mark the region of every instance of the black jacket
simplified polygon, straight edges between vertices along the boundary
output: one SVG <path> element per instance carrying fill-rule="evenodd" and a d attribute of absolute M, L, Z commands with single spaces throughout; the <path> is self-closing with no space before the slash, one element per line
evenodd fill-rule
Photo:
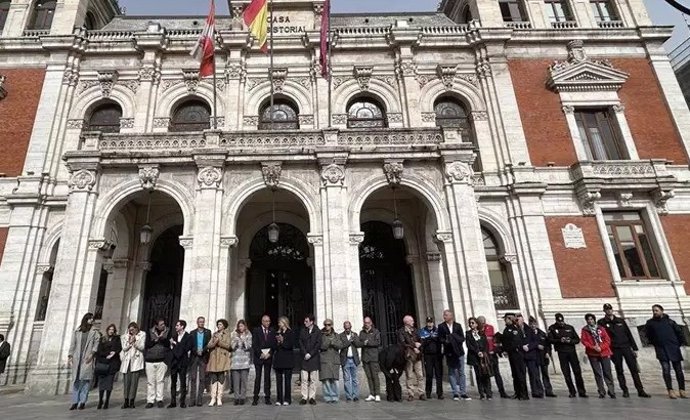
<path fill-rule="evenodd" d="M 488 342 L 486 337 L 483 332 L 479 332 L 479 338 L 475 339 L 471 329 L 466 332 L 466 343 L 468 351 L 467 352 L 467 364 L 471 366 L 480 366 L 480 359 L 479 354 L 480 352 L 484 354 L 484 357 L 488 357 Z"/>
<path fill-rule="evenodd" d="M 283 337 L 283 342 L 279 345 L 276 339 L 276 347 L 273 359 L 273 369 L 293 369 L 295 366 L 295 355 L 294 350 L 296 342 L 295 332 L 291 329 L 289 329 L 283 333 L 276 333 L 276 337 L 281 336 Z"/>
<path fill-rule="evenodd" d="M 168 360 L 170 349 L 169 347 L 170 331 L 167 327 L 162 333 L 162 334 L 159 338 L 158 332 L 154 326 L 147 334 L 145 361 L 150 363 L 165 362 Z"/>
<path fill-rule="evenodd" d="M 193 348 L 195 344 L 194 342 L 195 338 L 186 331 L 180 340 L 177 332 L 174 332 L 172 338 L 173 341 L 178 344 L 172 345 L 171 343 L 171 350 L 169 353 L 167 365 L 171 368 L 178 368 L 182 369 L 188 367 L 190 359 L 189 353 Z"/>
<path fill-rule="evenodd" d="M 434 327 L 430 330 L 426 326 L 419 331 L 422 343 L 422 353 L 426 355 L 440 355 L 442 351 L 441 344 L 438 332 L 438 328 Z"/>
<path fill-rule="evenodd" d="M 562 325 L 554 324 L 549 327 L 548 336 L 551 343 L 557 352 L 562 353 L 576 352 L 576 345 L 581 341 L 573 326 L 563 323 Z"/>
<path fill-rule="evenodd" d="M 320 370 L 320 359 L 321 337 L 321 332 L 319 328 L 314 325 L 310 334 L 308 328 L 303 328 L 300 333 L 299 343 L 300 347 L 300 352 L 303 358 L 307 353 L 311 355 L 310 360 L 302 360 L 302 366 L 301 370 L 312 372 Z"/>
<path fill-rule="evenodd" d="M 263 326 L 255 328 L 252 332 L 252 344 L 253 360 L 254 364 L 272 363 L 273 357 L 266 359 L 261 359 L 262 349 L 270 349 L 270 354 L 273 355 L 277 347 L 276 334 L 275 330 L 270 327 L 267 330 L 267 334 L 264 334 L 264 330 Z"/>
<path fill-rule="evenodd" d="M 611 319 L 604 317 L 598 321 L 598 325 L 604 328 L 611 339 L 611 346 L 614 351 L 617 349 L 631 349 L 638 352 L 638 348 L 630 329 L 624 319 L 615 316 Z"/>
<path fill-rule="evenodd" d="M 552 350 L 552 345 L 548 337 L 547 333 L 538 328 L 536 330 L 532 329 L 532 330 L 537 340 L 537 345 L 540 345 L 544 347 L 541 351 L 537 348 L 538 361 L 540 365 L 549 365 L 549 358 L 547 355 L 551 356 Z"/>
<path fill-rule="evenodd" d="M 212 332 L 208 329 L 204 328 L 203 333 L 203 347 L 201 350 L 201 356 L 199 356 L 197 346 L 197 340 L 198 328 L 197 328 L 189 332 L 192 340 L 191 343 L 191 350 L 190 361 L 200 357 L 202 358 L 203 363 L 208 363 L 210 351 L 208 345 L 211 340 L 212 336 Z"/>
<path fill-rule="evenodd" d="M 112 375 L 116 373 L 120 370 L 121 362 L 120 355 L 122 348 L 120 336 L 115 335 L 111 339 L 105 336 L 100 339 L 96 355 L 96 362 L 99 363 L 108 364 L 109 368 L 108 375 Z M 113 357 L 107 360 L 107 357 L 111 352 L 115 353 Z"/>
<path fill-rule="evenodd" d="M 465 333 L 460 323 L 454 322 L 451 331 L 445 322 L 438 325 L 438 329 L 439 339 L 442 345 L 442 351 L 446 358 L 446 362 L 450 368 L 454 368 L 458 367 L 460 363 L 459 358 L 465 355 L 463 344 L 465 340 Z"/>
<path fill-rule="evenodd" d="M 682 329 L 677 323 L 666 315 L 660 318 L 652 318 L 647 321 L 646 326 L 646 334 L 649 341 L 655 348 L 656 356 L 659 361 L 676 362 L 683 360 L 682 353 L 680 347 L 686 345 Z"/>
<path fill-rule="evenodd" d="M 537 353 L 536 353 L 538 341 L 537 337 L 528 325 L 524 325 L 521 330 L 517 325 L 510 325 L 505 328 L 502 335 L 503 351 L 511 355 L 520 355 L 526 360 L 537 360 Z M 524 345 L 528 346 L 528 351 L 524 350 Z"/>
<path fill-rule="evenodd" d="M 349 347 L 348 344 L 347 333 L 343 332 L 339 334 L 340 339 L 344 347 L 340 351 L 341 365 L 345 366 L 347 359 L 348 349 L 352 347 L 353 361 L 356 367 L 360 365 L 360 358 L 359 353 L 357 347 L 357 343 L 359 342 L 357 333 L 351 330 L 352 338 L 349 342 Z"/>
<path fill-rule="evenodd" d="M 6 366 L 7 361 L 10 356 L 11 352 L 11 348 L 10 344 L 6 341 L 3 341 L 0 345 L 0 374 L 4 373 Z"/>

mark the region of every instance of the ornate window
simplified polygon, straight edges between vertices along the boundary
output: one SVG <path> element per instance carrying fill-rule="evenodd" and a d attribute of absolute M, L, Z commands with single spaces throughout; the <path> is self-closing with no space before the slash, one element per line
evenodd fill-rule
<path fill-rule="evenodd" d="M 605 22 L 609 22 L 619 20 L 615 8 L 610 0 L 589 0 L 592 7 L 595 18 L 598 23 Z"/>
<path fill-rule="evenodd" d="M 545 0 L 546 15 L 551 23 L 556 23 L 561 22 L 572 21 L 573 19 L 567 4 L 567 0 Z"/>
<path fill-rule="evenodd" d="M 519 306 L 513 280 L 510 274 L 509 267 L 504 255 L 501 254 L 497 241 L 490 231 L 482 227 L 481 228 L 490 282 L 494 299 L 495 308 L 498 310 L 519 309 Z"/>
<path fill-rule="evenodd" d="M 117 103 L 109 102 L 95 108 L 90 117 L 86 128 L 90 131 L 100 131 L 104 133 L 118 133 L 120 130 L 120 120 L 122 116 L 122 109 Z"/>
<path fill-rule="evenodd" d="M 608 236 L 619 272 L 621 278 L 625 280 L 654 279 L 660 278 L 660 273 L 651 243 L 651 239 L 647 233 L 644 223 L 637 212 L 613 212 L 603 214 Z"/>
<path fill-rule="evenodd" d="M 260 113 L 259 130 L 265 130 L 275 129 L 278 130 L 295 130 L 299 129 L 299 120 L 297 107 L 289 101 L 284 99 L 275 99 L 273 107 L 271 107 L 270 102 L 265 104 L 262 108 Z"/>
<path fill-rule="evenodd" d="M 628 155 L 618 133 L 617 126 L 608 109 L 589 109 L 587 110 L 576 110 L 575 117 L 582 141 L 589 160 L 599 161 L 604 160 L 619 160 L 628 159 Z"/>
<path fill-rule="evenodd" d="M 7 19 L 9 13 L 9 9 L 11 4 L 11 0 L 0 0 L 0 33 L 1 33 L 3 29 Z"/>
<path fill-rule="evenodd" d="M 366 97 L 360 97 L 351 101 L 348 107 L 348 128 L 383 128 L 387 127 L 387 121 L 385 112 L 382 106 L 374 99 Z"/>
<path fill-rule="evenodd" d="M 499 4 L 504 22 L 522 22 L 527 21 L 526 16 L 523 10 L 521 0 L 499 0 Z"/>
<path fill-rule="evenodd" d="M 482 166 L 479 151 L 471 124 L 469 119 L 467 110 L 465 106 L 455 98 L 445 96 L 436 100 L 434 107 L 436 126 L 448 129 L 454 129 L 460 131 L 463 141 L 472 142 L 475 147 L 475 152 L 477 157 L 472 169 L 476 172 L 482 172 Z"/>
<path fill-rule="evenodd" d="M 31 24 L 29 25 L 29 29 L 36 30 L 50 30 L 57 2 L 54 0 L 38 0 L 35 4 Z"/>
<path fill-rule="evenodd" d="M 170 131 L 175 132 L 179 132 L 202 131 L 210 128 L 210 123 L 211 109 L 203 100 L 192 99 L 184 102 L 178 106 L 173 114 L 170 125 Z"/>

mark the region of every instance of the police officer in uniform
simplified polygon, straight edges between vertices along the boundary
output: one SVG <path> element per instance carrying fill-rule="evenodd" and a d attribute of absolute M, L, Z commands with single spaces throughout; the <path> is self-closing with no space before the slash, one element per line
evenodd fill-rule
<path fill-rule="evenodd" d="M 548 338 L 547 333 L 539 329 L 536 317 L 530 316 L 529 321 L 529 325 L 537 340 L 537 347 L 538 351 L 537 356 L 537 362 L 541 374 L 541 378 L 545 392 L 545 397 L 558 397 L 554 394 L 552 385 L 550 380 L 548 368 L 552 357 L 552 346 Z"/>
<path fill-rule="evenodd" d="M 605 329 L 611 339 L 611 345 L 613 353 L 612 358 L 615 368 L 619 384 L 625 398 L 629 398 L 629 391 L 626 382 L 623 364 L 624 359 L 630 371 L 633 381 L 639 397 L 644 398 L 650 398 L 650 395 L 645 392 L 640 376 L 637 360 L 637 355 L 638 347 L 625 320 L 614 315 L 612 305 L 607 303 L 603 307 L 605 314 L 604 318 L 599 320 L 598 324 Z"/>
<path fill-rule="evenodd" d="M 582 398 L 588 398 L 583 381 L 581 368 L 576 350 L 576 345 L 581 341 L 573 326 L 569 325 L 564 322 L 564 317 L 560 312 L 555 315 L 556 322 L 549 327 L 548 336 L 551 343 L 554 347 L 558 354 L 561 369 L 563 373 L 569 392 L 569 397 L 573 398 L 578 395 Z M 571 369 L 574 376 L 577 389 L 577 393 L 571 377 Z"/>
<path fill-rule="evenodd" d="M 502 348 L 508 355 L 513 379 L 513 383 L 515 394 L 514 398 L 521 400 L 529 400 L 526 379 L 526 368 L 525 355 L 529 348 L 529 342 L 526 329 L 523 322 L 522 328 L 515 322 L 516 314 L 509 313 L 504 316 L 506 326 L 502 335 Z"/>
<path fill-rule="evenodd" d="M 442 379 L 443 373 L 443 367 L 441 347 L 441 343 L 438 335 L 438 331 L 433 317 L 426 317 L 426 326 L 420 330 L 419 334 L 422 342 L 422 350 L 424 361 L 426 384 L 425 390 L 427 399 L 431 398 L 432 389 L 434 378 L 436 381 L 436 388 L 437 398 L 440 400 L 444 398 L 443 393 L 443 383 Z"/>

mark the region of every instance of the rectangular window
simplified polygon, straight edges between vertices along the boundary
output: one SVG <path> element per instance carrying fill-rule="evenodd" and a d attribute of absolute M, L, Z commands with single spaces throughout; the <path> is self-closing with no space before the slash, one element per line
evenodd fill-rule
<path fill-rule="evenodd" d="M 608 109 L 581 109 L 575 111 L 575 117 L 582 142 L 587 154 L 587 158 L 592 161 L 613 160 L 624 160 L 629 158 L 617 129 L 617 124 L 613 119 Z"/>
<path fill-rule="evenodd" d="M 519 0 L 499 0 L 499 4 L 504 22 L 522 22 L 526 21 L 525 14 L 523 14 L 521 5 Z"/>
<path fill-rule="evenodd" d="M 612 212 L 604 214 L 607 233 L 621 278 L 626 280 L 645 279 L 656 279 L 661 278 L 649 235 L 647 233 L 644 223 L 637 212 Z"/>
<path fill-rule="evenodd" d="M 590 1 L 596 21 L 599 23 L 604 22 L 609 22 L 614 21 L 618 19 L 612 4 L 609 0 L 590 0 Z"/>
<path fill-rule="evenodd" d="M 551 23 L 563 22 L 572 20 L 569 9 L 567 5 L 565 0 L 545 0 L 546 15 Z"/>
<path fill-rule="evenodd" d="M 99 280 L 99 284 L 97 292 L 96 304 L 94 314 L 94 318 L 97 320 L 101 320 L 102 318 L 107 285 L 108 275 L 109 275 L 107 271 L 101 268 L 101 272 Z"/>

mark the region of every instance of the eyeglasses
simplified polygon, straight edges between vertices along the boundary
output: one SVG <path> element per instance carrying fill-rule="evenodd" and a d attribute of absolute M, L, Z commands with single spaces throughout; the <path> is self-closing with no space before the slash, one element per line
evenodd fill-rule
<path fill-rule="evenodd" d="M 331 324 L 323 324 L 327 327 L 331 327 L 333 325 Z"/>

